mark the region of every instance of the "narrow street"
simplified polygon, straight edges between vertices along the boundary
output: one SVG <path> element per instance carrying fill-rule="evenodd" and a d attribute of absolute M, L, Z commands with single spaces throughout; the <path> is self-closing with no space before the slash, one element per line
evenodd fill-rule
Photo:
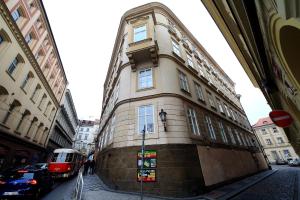
<path fill-rule="evenodd" d="M 66 200 L 71 199 L 72 195 L 72 193 L 74 189 L 76 182 L 76 178 L 77 178 L 76 176 L 68 180 L 63 181 L 61 180 L 56 182 L 54 186 L 53 185 L 53 190 L 47 194 L 45 194 L 42 198 L 42 200 Z"/>
<path fill-rule="evenodd" d="M 273 169 L 278 169 L 278 171 L 272 175 L 262 181 L 258 183 L 241 193 L 233 199 L 236 200 L 254 200 L 252 199 L 259 200 L 295 200 L 300 199 L 299 192 L 299 187 L 300 167 L 277 166 L 273 166 Z"/>

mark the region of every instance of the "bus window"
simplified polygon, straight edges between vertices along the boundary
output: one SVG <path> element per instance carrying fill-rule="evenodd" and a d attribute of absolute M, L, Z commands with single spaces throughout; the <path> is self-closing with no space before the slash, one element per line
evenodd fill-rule
<path fill-rule="evenodd" d="M 54 155 L 52 159 L 52 162 L 71 162 L 73 157 L 73 153 L 67 153 L 61 152 L 63 153 L 54 153 Z"/>

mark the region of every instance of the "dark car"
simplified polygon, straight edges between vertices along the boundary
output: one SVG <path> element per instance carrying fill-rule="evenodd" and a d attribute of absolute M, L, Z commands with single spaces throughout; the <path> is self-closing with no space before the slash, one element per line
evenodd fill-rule
<path fill-rule="evenodd" d="M 23 168 L 14 170 L 9 170 L 1 174 L 0 175 L 0 199 L 14 199 L 18 198 L 23 199 L 39 199 L 42 192 L 50 191 L 53 185 L 53 180 L 46 168 L 42 168 L 38 166 L 27 166 Z"/>

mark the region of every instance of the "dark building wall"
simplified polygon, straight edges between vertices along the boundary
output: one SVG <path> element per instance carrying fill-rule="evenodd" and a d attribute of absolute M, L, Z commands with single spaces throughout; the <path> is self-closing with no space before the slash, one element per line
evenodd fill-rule
<path fill-rule="evenodd" d="M 173 196 L 180 197 L 196 195 L 202 193 L 204 189 L 204 184 L 203 177 L 201 173 L 201 168 L 196 145 L 188 144 L 171 144 L 167 145 L 154 145 L 146 146 L 146 150 L 157 150 L 156 182 L 152 182 L 144 183 L 144 187 L 145 193 L 149 193 L 164 196 Z M 103 180 L 107 184 L 111 187 L 116 189 L 128 191 L 140 191 L 140 182 L 137 181 L 137 153 L 140 149 L 140 147 L 125 147 L 123 148 L 108 149 L 98 154 L 97 159 L 97 173 Z"/>

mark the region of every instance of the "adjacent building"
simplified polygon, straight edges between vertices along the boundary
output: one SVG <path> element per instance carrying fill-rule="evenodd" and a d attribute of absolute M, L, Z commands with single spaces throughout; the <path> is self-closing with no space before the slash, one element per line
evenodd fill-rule
<path fill-rule="evenodd" d="M 261 144 L 270 163 L 276 163 L 276 161 L 286 161 L 289 159 L 294 159 L 299 158 L 297 154 L 296 154 L 287 137 L 284 131 L 285 130 L 281 128 L 276 126 L 269 117 L 265 117 L 267 118 L 262 118 L 258 120 L 256 124 L 252 125 L 255 133 Z"/>
<path fill-rule="evenodd" d="M 55 121 L 55 122 L 48 144 L 47 148 L 51 153 L 54 149 L 61 148 L 72 148 L 73 138 L 74 138 L 76 134 L 76 130 L 79 122 L 76 111 L 71 94 L 70 90 L 68 88 L 67 90 L 64 97 L 63 104 L 61 105 Z"/>
<path fill-rule="evenodd" d="M 169 8 L 159 3 L 150 3 L 132 9 L 126 12 L 121 19 L 104 87 L 101 119 L 99 133 L 97 140 L 97 172 L 104 182 L 112 187 L 129 191 L 140 191 L 140 185 L 141 173 L 138 166 L 142 165 L 140 153 L 143 132 L 145 132 L 146 158 L 144 165 L 143 180 L 147 182 L 144 186 L 145 192 L 154 194 L 179 197 L 197 195 L 207 189 L 231 180 L 258 172 L 268 167 L 240 102 L 240 96 L 235 91 L 235 84 Z"/>
<path fill-rule="evenodd" d="M 68 83 L 45 11 L 41 1 L 33 0 L 4 0 L 0 2 L 0 170 L 9 167 L 15 166 L 29 162 L 40 161 L 45 156 L 45 148 L 48 142 L 51 128 L 63 97 Z"/>
<path fill-rule="evenodd" d="M 74 148 L 87 155 L 95 151 L 95 140 L 99 131 L 99 120 L 93 120 L 95 121 L 89 120 L 79 120 L 79 125 L 77 129 L 78 130 L 76 136 L 75 136 L 73 141 L 74 143 Z"/>
<path fill-rule="evenodd" d="M 221 31 L 246 72 L 255 87 L 260 88 L 272 109 L 283 110 L 287 111 L 292 115 L 294 122 L 291 126 L 284 129 L 288 137 L 296 152 L 300 153 L 300 143 L 298 142 L 300 138 L 300 73 L 298 52 L 300 51 L 300 12 L 299 1 L 287 0 L 277 0 L 249 1 L 246 0 L 234 1 L 201 0 L 211 15 Z"/>

